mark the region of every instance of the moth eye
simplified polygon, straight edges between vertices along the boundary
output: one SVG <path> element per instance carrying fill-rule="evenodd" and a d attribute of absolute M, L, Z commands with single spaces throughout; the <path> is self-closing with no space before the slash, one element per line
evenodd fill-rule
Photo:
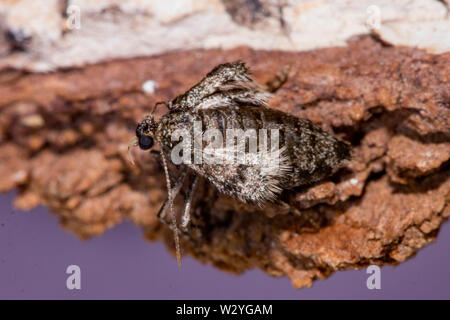
<path fill-rule="evenodd" d="M 141 135 L 139 138 L 139 146 L 142 150 L 146 150 L 150 149 L 154 145 L 154 141 L 153 138 L 145 135 Z"/>

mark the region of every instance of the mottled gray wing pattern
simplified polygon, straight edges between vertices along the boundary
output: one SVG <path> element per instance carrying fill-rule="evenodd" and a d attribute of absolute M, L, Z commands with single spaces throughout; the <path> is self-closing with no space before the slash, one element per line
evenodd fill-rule
<path fill-rule="evenodd" d="M 290 159 L 286 155 L 285 148 L 269 153 L 262 154 L 253 154 L 253 159 L 249 159 L 248 163 L 244 164 L 238 164 L 237 161 L 230 161 L 230 155 L 235 149 L 224 146 L 223 148 L 217 148 L 211 151 L 209 163 L 204 157 L 202 164 L 189 164 L 188 166 L 197 173 L 209 180 L 220 192 L 227 194 L 244 202 L 262 205 L 267 202 L 275 202 L 283 188 L 283 183 L 287 174 L 292 171 Z M 208 150 L 204 150 L 204 155 L 208 156 Z"/>
<path fill-rule="evenodd" d="M 289 174 L 293 171 L 292 164 L 285 146 L 272 151 L 262 144 L 259 129 L 268 129 L 275 128 L 279 125 L 273 121 L 268 122 L 262 121 L 266 116 L 270 116 L 273 111 L 268 108 L 247 106 L 241 107 L 235 106 L 201 110 L 188 112 L 191 127 L 195 121 L 202 123 L 203 138 L 201 154 L 202 163 L 195 161 L 187 166 L 198 174 L 206 178 L 220 191 L 244 202 L 258 204 L 263 204 L 267 202 L 274 202 L 282 191 Z M 254 133 L 256 148 L 250 148 L 250 137 Z M 220 136 L 212 139 L 205 133 L 214 131 Z M 234 137 L 239 138 L 237 144 L 227 142 L 230 134 L 231 141 L 235 141 Z M 238 146 L 239 142 L 244 143 L 243 148 L 239 149 Z M 240 149 L 242 153 L 236 151 Z"/>

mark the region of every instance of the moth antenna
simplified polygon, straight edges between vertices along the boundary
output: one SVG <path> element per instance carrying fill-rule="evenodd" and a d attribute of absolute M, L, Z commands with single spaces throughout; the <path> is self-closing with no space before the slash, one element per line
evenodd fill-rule
<path fill-rule="evenodd" d="M 176 251 L 176 255 L 178 266 L 180 266 L 182 265 L 181 260 L 181 249 L 180 242 L 177 225 L 176 217 L 174 213 L 173 206 L 173 200 L 171 196 L 170 203 L 169 203 L 171 214 L 171 219 L 174 236 L 174 239 Z"/>
<path fill-rule="evenodd" d="M 131 153 L 131 148 L 134 147 L 138 146 L 138 141 L 137 137 L 135 137 L 131 139 L 128 145 L 127 151 L 128 159 L 133 166 L 135 165 L 135 163 L 133 157 Z"/>
<path fill-rule="evenodd" d="M 150 113 L 150 115 L 153 115 L 156 110 L 157 106 L 163 104 L 164 104 L 169 110 L 171 105 L 170 101 L 169 103 L 165 101 L 158 101 L 160 102 L 156 102 L 152 109 Z"/>

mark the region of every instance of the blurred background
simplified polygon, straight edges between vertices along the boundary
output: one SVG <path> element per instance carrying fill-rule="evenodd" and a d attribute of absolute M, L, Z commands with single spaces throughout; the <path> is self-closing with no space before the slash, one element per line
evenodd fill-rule
<path fill-rule="evenodd" d="M 43 207 L 27 212 L 16 210 L 11 205 L 13 193 L 0 196 L 0 260 L 0 299 L 7 299 L 450 299 L 450 247 L 450 224 L 444 225 L 435 243 L 424 248 L 413 258 L 396 267 L 386 266 L 381 268 L 381 289 L 368 290 L 366 283 L 369 276 L 365 270 L 336 272 L 329 279 L 316 281 L 311 288 L 294 289 L 288 278 L 273 278 L 258 270 L 252 270 L 238 276 L 226 273 L 185 256 L 182 268 L 178 267 L 174 256 L 170 255 L 162 242 L 150 243 L 144 240 L 138 227 L 129 222 L 122 223 L 99 237 L 83 242 L 60 228 L 56 218 Z M 66 267 L 75 264 L 81 267 L 81 290 L 67 290 L 66 285 Z"/>

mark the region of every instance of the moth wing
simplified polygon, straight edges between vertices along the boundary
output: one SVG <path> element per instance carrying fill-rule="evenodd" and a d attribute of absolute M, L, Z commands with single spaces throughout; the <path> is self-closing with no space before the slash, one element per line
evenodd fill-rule
<path fill-rule="evenodd" d="M 196 172 L 196 173 L 206 178 L 221 192 L 227 194 L 244 202 L 260 205 L 269 202 L 275 202 L 282 191 L 284 182 L 289 178 L 289 174 L 292 170 L 290 159 L 286 155 L 286 149 L 282 148 L 275 151 L 267 152 L 247 153 L 244 159 L 239 159 L 234 155 L 235 149 L 223 147 L 211 149 L 205 148 L 203 151 L 203 160 L 202 164 L 192 164 L 188 166 Z"/>
<path fill-rule="evenodd" d="M 219 92 L 208 97 L 204 99 L 197 105 L 196 104 L 195 110 L 201 110 L 221 108 L 235 107 L 258 106 L 262 107 L 264 106 L 268 106 L 268 102 L 271 96 L 271 94 L 267 92 L 249 90 L 248 88 L 244 90 L 234 90 Z"/>
<path fill-rule="evenodd" d="M 256 88 L 259 86 L 251 77 L 249 69 L 244 62 L 238 60 L 234 62 L 226 63 L 219 65 L 212 69 L 195 87 L 199 86 L 203 88 L 208 88 L 209 94 L 218 91 L 224 91 L 236 88 Z"/>
<path fill-rule="evenodd" d="M 171 103 L 172 109 L 185 108 L 197 110 L 210 108 L 227 107 L 233 104 L 260 106 L 266 106 L 271 95 L 264 91 L 260 85 L 252 79 L 248 68 L 243 61 L 237 61 L 218 65 L 212 70 L 198 83 L 182 95 L 174 99 Z"/>

